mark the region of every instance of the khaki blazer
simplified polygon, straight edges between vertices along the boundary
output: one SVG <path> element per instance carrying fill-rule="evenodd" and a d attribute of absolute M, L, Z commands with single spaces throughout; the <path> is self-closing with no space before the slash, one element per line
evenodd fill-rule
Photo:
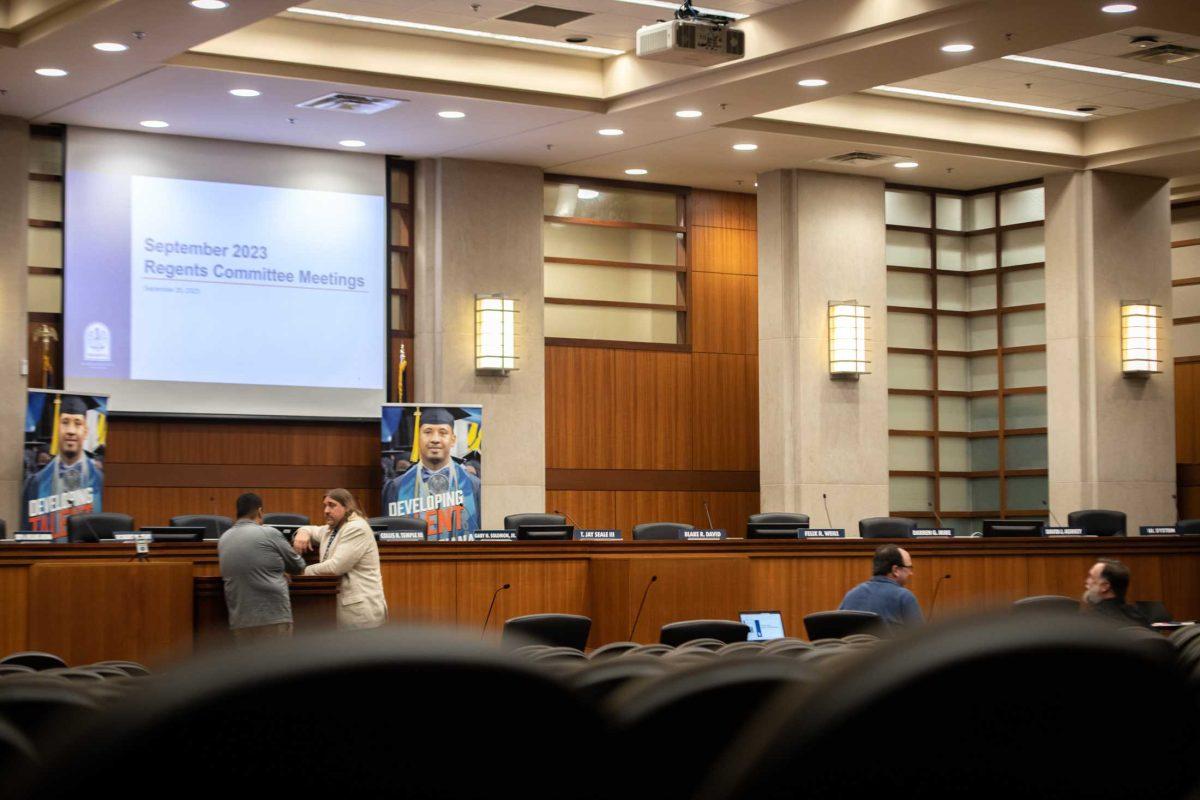
<path fill-rule="evenodd" d="M 304 575 L 341 576 L 338 598 L 337 621 L 340 629 L 374 628 L 384 624 L 387 618 L 387 606 L 382 584 L 379 553 L 373 532 L 364 518 L 357 516 L 345 521 L 337 535 L 331 538 L 329 526 L 309 526 L 305 528 L 319 545 L 320 562 L 305 568 Z"/>

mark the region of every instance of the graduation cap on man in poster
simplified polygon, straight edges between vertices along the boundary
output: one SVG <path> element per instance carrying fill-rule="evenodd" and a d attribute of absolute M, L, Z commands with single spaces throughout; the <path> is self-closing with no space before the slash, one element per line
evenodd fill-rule
<path fill-rule="evenodd" d="M 451 406 L 421 406 L 416 409 L 414 416 L 414 433 L 411 452 L 409 460 L 415 463 L 419 458 L 420 429 L 426 425 L 449 425 L 452 430 L 456 429 L 456 422 L 460 420 L 468 421 L 467 444 L 469 450 L 477 450 L 480 433 L 480 427 L 478 417 L 473 411 L 459 407 Z M 473 447 L 472 441 L 476 442 Z"/>

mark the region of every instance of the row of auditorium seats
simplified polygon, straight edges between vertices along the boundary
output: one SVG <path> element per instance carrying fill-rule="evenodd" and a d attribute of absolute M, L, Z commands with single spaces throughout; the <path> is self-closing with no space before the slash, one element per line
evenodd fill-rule
<path fill-rule="evenodd" d="M 591 631 L 591 619 L 587 616 L 568 614 L 545 613 L 520 616 L 506 620 L 503 627 L 502 642 L 510 645 L 514 642 L 532 641 L 551 646 L 571 648 L 580 651 L 585 649 Z M 809 613 L 804 619 L 805 630 L 810 640 L 841 638 L 856 634 L 887 636 L 890 632 L 886 623 L 876 613 L 860 611 L 838 610 Z M 731 644 L 745 643 L 751 630 L 745 623 L 718 619 L 675 621 L 661 627 L 659 643 L 668 646 L 679 646 L 699 639 Z M 632 643 L 609 643 L 603 647 L 624 646 Z M 1076 602 L 1074 610 L 1079 610 Z"/>
<path fill-rule="evenodd" d="M 208 656 L 148 678 L 106 676 L 94 682 L 32 675 L 61 692 L 80 695 L 54 732 L 23 730 L 8 717 L 3 698 L 17 696 L 30 675 L 0 675 L 0 795 L 17 799 L 79 796 L 109 787 L 132 800 L 185 793 L 273 791 L 300 798 L 355 795 L 472 799 L 513 793 L 530 799 L 642 797 L 708 800 L 848 797 L 887 792 L 901 797 L 952 798 L 1010 795 L 1023 798 L 1183 798 L 1195 795 L 1200 762 L 1200 625 L 1180 630 L 1168 638 L 1143 630 L 1116 629 L 1099 620 L 1050 614 L 1005 615 L 957 619 L 890 640 L 857 633 L 842 639 L 726 643 L 705 637 L 678 646 L 613 643 L 591 652 L 532 643 L 505 652 L 443 631 L 399 628 L 302 638 Z M 99 701 L 85 692 L 116 683 Z"/>
<path fill-rule="evenodd" d="M 111 512 L 72 515 L 67 518 L 68 542 L 94 542 L 109 538 L 115 533 L 136 530 L 132 516 Z M 1081 510 L 1068 514 L 1068 527 L 1082 529 L 1091 536 L 1126 536 L 1126 516 L 1123 512 L 1108 510 Z M 918 527 L 917 520 L 897 517 L 876 517 L 859 520 L 859 533 L 864 538 L 910 538 Z M 632 539 L 642 541 L 680 540 L 686 531 L 695 529 L 690 525 L 673 521 L 637 524 L 632 531 Z M 182 515 L 171 518 L 170 527 L 203 528 L 205 539 L 217 539 L 234 523 L 229 517 L 214 515 Z M 558 514 L 526 513 L 505 516 L 504 528 L 518 531 L 527 526 L 565 526 L 568 518 Z M 795 513 L 762 513 L 749 516 L 750 526 L 790 526 L 806 529 L 811 521 L 807 515 Z M 427 532 L 427 523 L 417 517 L 371 517 L 369 523 L 378 530 Z M 306 515 L 288 513 L 264 514 L 264 525 L 294 526 L 310 524 Z M 1200 520 L 1180 520 L 1175 527 L 1182 534 L 1200 534 Z"/>

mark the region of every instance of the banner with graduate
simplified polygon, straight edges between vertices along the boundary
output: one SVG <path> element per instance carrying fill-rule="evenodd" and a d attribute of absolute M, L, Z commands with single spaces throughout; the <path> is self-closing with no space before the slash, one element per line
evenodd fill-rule
<path fill-rule="evenodd" d="M 428 540 L 469 539 L 471 534 L 481 527 L 481 464 L 482 406 L 458 406 L 431 404 L 387 404 L 381 408 L 381 434 L 383 479 L 382 509 L 385 516 L 417 518 L 426 521 Z"/>
<path fill-rule="evenodd" d="M 66 518 L 72 514 L 102 511 L 103 467 L 107 430 L 107 396 L 65 393 L 60 391 L 30 389 L 28 393 L 24 445 L 24 471 L 21 530 L 53 533 L 57 539 L 66 536 Z"/>

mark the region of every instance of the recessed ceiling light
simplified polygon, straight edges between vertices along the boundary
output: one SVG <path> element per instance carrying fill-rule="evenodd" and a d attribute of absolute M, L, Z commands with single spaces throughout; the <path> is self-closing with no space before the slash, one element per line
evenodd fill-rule
<path fill-rule="evenodd" d="M 1124 3 L 1115 3 L 1102 6 L 1101 10 L 1106 13 L 1117 14 L 1129 13 L 1137 10 L 1137 6 L 1132 4 Z"/>
<path fill-rule="evenodd" d="M 820 87 L 828 85 L 828 80 L 817 78 L 810 78 L 808 79 L 803 79 L 798 81 L 797 84 L 802 87 L 811 88 Z"/>
<path fill-rule="evenodd" d="M 365 147 L 366 143 L 364 141 L 351 139 L 338 141 L 340 146 L 351 148 L 356 148 Z"/>
<path fill-rule="evenodd" d="M 635 176 L 646 175 L 648 172 L 648 170 L 641 168 L 632 168 L 624 170 L 625 174 Z"/>
<path fill-rule="evenodd" d="M 622 129 L 612 128 L 605 128 L 597 131 L 598 134 L 604 136 L 619 136 L 624 134 L 624 131 Z"/>
<path fill-rule="evenodd" d="M 577 192 L 578 199 L 587 200 L 595 199 L 600 195 L 599 191 L 592 189 L 580 188 Z"/>
<path fill-rule="evenodd" d="M 261 92 L 255 89 L 243 88 L 229 90 L 229 93 L 234 96 L 239 97 L 248 98 L 260 96 Z"/>
<path fill-rule="evenodd" d="M 447 119 L 460 119 L 466 116 L 465 112 L 454 110 L 447 110 L 438 112 L 439 117 Z"/>
<path fill-rule="evenodd" d="M 697 118 L 702 116 L 702 111 L 694 109 L 686 109 L 684 110 L 676 111 L 674 116 L 681 118 Z"/>
<path fill-rule="evenodd" d="M 578 51 L 607 56 L 624 54 L 624 50 L 521 36 L 402 20 L 293 6 L 286 10 L 290 13 L 308 15 L 362 24 L 377 25 L 473 38 L 494 40 L 552 48 Z"/>
<path fill-rule="evenodd" d="M 904 161 L 898 162 L 893 167 L 900 169 L 913 169 L 919 167 L 919 163 L 914 161 Z"/>
<path fill-rule="evenodd" d="M 168 122 L 160 120 L 145 120 L 138 123 L 143 127 L 156 129 L 170 127 Z"/>
<path fill-rule="evenodd" d="M 1021 103 L 997 100 L 902 87 L 882 85 L 872 88 L 877 91 L 938 99 L 1019 110 L 1033 111 L 1075 117 L 1089 117 L 1091 114 L 1071 110 L 1039 106 Z"/>
<path fill-rule="evenodd" d="M 941 51 L 948 53 L 963 53 L 972 51 L 974 49 L 974 45 L 966 43 L 952 43 L 941 47 Z"/>
<path fill-rule="evenodd" d="M 564 38 L 565 42 L 573 44 L 582 44 L 587 42 L 591 38 L 587 36 L 577 35 L 575 36 L 569 36 Z"/>
<path fill-rule="evenodd" d="M 680 8 L 680 2 L 670 2 L 667 0 L 619 0 L 619 2 L 655 7 L 674 11 Z M 698 6 L 693 6 L 694 11 L 704 14 L 713 14 L 727 17 L 737 20 L 748 18 L 748 14 L 734 12 Z"/>
<path fill-rule="evenodd" d="M 1017 55 L 1003 56 L 1004 59 L 1026 63 L 1104 75 L 1190 88 L 1200 89 L 1200 82 L 1196 82 L 1150 75 L 1092 66 Z"/>
<path fill-rule="evenodd" d="M 40 68 L 35 70 L 36 74 L 46 77 L 63 77 L 69 74 L 66 70 L 59 68 Z"/>
<path fill-rule="evenodd" d="M 106 52 L 122 52 L 127 50 L 128 46 L 120 43 L 112 42 L 98 42 L 93 44 L 93 48 L 99 51 Z"/>
<path fill-rule="evenodd" d="M 226 8 L 229 4 L 223 0 L 190 0 L 190 5 L 198 9 L 205 10 L 220 10 Z"/>
<path fill-rule="evenodd" d="M 732 149 L 739 151 L 753 151 L 758 149 L 758 145 L 753 143 L 737 143 L 732 146 Z"/>

